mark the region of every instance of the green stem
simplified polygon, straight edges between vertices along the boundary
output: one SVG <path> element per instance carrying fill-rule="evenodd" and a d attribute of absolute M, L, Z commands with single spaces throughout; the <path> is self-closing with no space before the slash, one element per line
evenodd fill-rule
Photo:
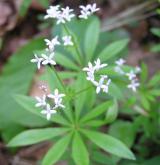
<path fill-rule="evenodd" d="M 92 88 L 94 86 L 88 86 L 88 87 L 77 92 L 76 92 L 74 96 L 76 96 Z"/>
<path fill-rule="evenodd" d="M 53 70 L 55 74 L 61 85 L 62 86 L 65 93 L 66 94 L 67 94 L 65 86 L 63 83 L 63 82 L 57 72 L 54 66 L 53 65 Z"/>
<path fill-rule="evenodd" d="M 69 30 L 65 24 L 63 24 L 64 28 L 68 34 L 68 35 L 72 36 L 75 49 L 79 59 L 81 62 L 82 67 L 83 66 L 83 62 L 84 62 L 80 51 L 78 46 L 73 35 L 71 34 Z"/>

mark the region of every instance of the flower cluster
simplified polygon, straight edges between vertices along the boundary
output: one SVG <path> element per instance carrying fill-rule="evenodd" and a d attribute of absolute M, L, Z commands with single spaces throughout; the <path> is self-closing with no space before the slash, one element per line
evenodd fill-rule
<path fill-rule="evenodd" d="M 107 75 L 100 75 L 100 77 L 99 81 L 96 81 L 95 78 L 95 72 L 98 71 L 103 68 L 107 66 L 107 64 L 101 64 L 101 63 L 100 59 L 96 59 L 98 60 L 94 62 L 96 64 L 94 65 L 93 66 L 91 62 L 88 63 L 88 67 L 82 68 L 84 69 L 82 70 L 87 72 L 87 76 L 86 78 L 87 80 L 92 82 L 92 84 L 96 86 L 96 93 L 98 93 L 102 90 L 103 92 L 108 93 L 110 82 L 111 84 L 111 79 L 109 79 Z M 114 71 L 122 75 L 127 76 L 131 84 L 127 85 L 128 88 L 133 90 L 135 93 L 138 86 L 139 88 L 140 83 L 139 83 L 137 78 L 136 73 L 138 73 L 142 70 L 138 67 L 136 67 L 135 70 L 131 70 L 131 71 L 126 73 L 123 69 L 123 65 L 124 65 L 126 61 L 123 59 L 121 58 L 115 62 L 116 66 L 114 67 Z"/>
<path fill-rule="evenodd" d="M 134 72 L 134 70 L 129 71 L 131 72 L 126 73 L 124 72 L 122 66 L 123 68 L 123 66 L 126 62 L 125 60 L 121 58 L 122 59 L 120 59 L 115 62 L 116 64 L 115 68 L 115 72 L 116 72 L 122 75 L 126 75 L 128 78 L 130 82 L 130 83 L 127 87 L 131 89 L 135 92 L 136 92 L 137 86 L 138 88 L 140 84 L 139 83 L 136 75 L 136 71 L 138 73 L 142 70 L 138 67 L 136 67 Z"/>
<path fill-rule="evenodd" d="M 95 76 L 95 72 L 98 71 L 103 68 L 107 66 L 107 64 L 101 64 L 101 63 L 100 59 L 97 59 L 94 63 L 96 64 L 94 65 L 93 66 L 91 62 L 88 63 L 88 67 L 82 68 L 84 69 L 82 70 L 87 72 L 87 77 L 86 79 L 92 82 L 92 84 L 96 86 L 96 91 L 97 95 L 102 89 L 104 91 L 102 92 L 108 93 L 108 89 L 111 82 L 111 78 L 110 80 L 107 75 L 100 75 L 100 79 L 97 81 L 96 82 Z"/>
<path fill-rule="evenodd" d="M 81 15 L 80 13 L 79 18 L 86 19 L 88 19 L 88 17 L 99 10 L 101 9 L 97 8 L 97 7 L 96 3 L 92 4 L 94 5 L 89 4 L 85 6 L 80 5 L 82 6 L 80 6 L 81 12 L 80 10 Z"/>
<path fill-rule="evenodd" d="M 52 18 L 56 19 L 57 23 L 58 24 L 62 23 L 63 24 L 67 22 L 69 22 L 75 17 L 75 13 L 74 15 L 73 12 L 74 10 L 69 8 L 68 6 L 65 8 L 60 8 L 60 6 L 58 5 L 56 6 L 50 6 L 48 10 L 47 8 L 47 13 L 44 18 L 45 19 Z M 99 7 L 98 9 L 96 3 L 92 4 L 89 4 L 85 6 L 80 5 L 82 6 L 78 7 L 81 9 L 80 13 L 79 18 L 86 19 L 91 15 L 99 10 Z"/>
<path fill-rule="evenodd" d="M 75 17 L 75 14 L 71 13 L 73 12 L 73 9 L 71 9 L 67 6 L 66 8 L 61 8 L 61 10 L 59 5 L 56 6 L 50 6 L 48 10 L 47 8 L 47 13 L 44 18 L 44 19 L 53 18 L 57 20 L 57 24 L 64 23 L 68 22 L 66 21 L 71 21 L 72 18 Z"/>
<path fill-rule="evenodd" d="M 34 55 L 35 58 L 30 61 L 33 63 L 37 63 L 37 66 L 39 70 L 41 66 L 41 64 L 44 65 L 48 65 L 48 64 L 52 65 L 56 65 L 56 63 L 54 59 L 55 51 L 54 53 L 55 49 L 55 46 L 60 45 L 61 45 L 60 41 L 58 40 L 58 36 L 54 37 L 52 40 L 46 39 L 44 40 L 46 44 L 47 47 L 46 50 L 47 51 L 45 55 L 44 53 L 40 55 L 42 56 L 40 57 L 39 58 L 37 54 Z M 74 45 L 72 41 L 72 37 L 70 36 L 64 36 L 62 37 L 63 43 L 63 45 L 66 46 L 72 46 Z"/>
<path fill-rule="evenodd" d="M 52 114 L 56 114 L 57 113 L 57 109 L 60 108 L 65 108 L 65 107 L 62 103 L 63 100 L 61 99 L 66 95 L 64 94 L 60 94 L 58 90 L 59 89 L 55 89 L 54 94 L 43 95 L 42 97 L 36 97 L 37 102 L 35 106 L 38 107 L 40 107 L 44 109 L 40 112 L 45 115 L 46 115 L 48 121 L 49 120 L 50 120 Z"/>

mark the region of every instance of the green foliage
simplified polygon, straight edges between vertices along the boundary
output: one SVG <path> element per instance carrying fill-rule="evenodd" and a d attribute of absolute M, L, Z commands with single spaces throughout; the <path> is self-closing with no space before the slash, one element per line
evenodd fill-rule
<path fill-rule="evenodd" d="M 55 61 L 62 67 L 58 73 L 56 67 L 47 66 L 44 71 L 45 76 L 40 77 L 48 83 L 52 94 L 57 87 L 61 93 L 65 94 L 64 100 L 65 110 L 58 109 L 56 114 L 51 116 L 50 121 L 46 121 L 44 116 L 41 112 L 42 109 L 35 107 L 36 100 L 30 97 L 26 96 L 28 89 L 26 87 L 24 93 L 20 91 L 12 92 L 12 99 L 17 106 L 16 101 L 24 110 L 23 115 L 34 118 L 35 125 L 27 122 L 24 124 L 37 127 L 41 126 L 46 128 L 36 128 L 20 133 L 10 140 L 8 146 L 13 147 L 31 145 L 43 141 L 50 140 L 56 141 L 43 158 L 42 165 L 51 165 L 56 163 L 63 157 L 68 160 L 70 164 L 83 165 L 87 165 L 96 163 L 112 165 L 120 163 L 136 164 L 134 155 L 129 148 L 133 147 L 140 154 L 144 148 L 142 144 L 138 147 L 133 145 L 136 137 L 139 132 L 145 135 L 140 135 L 140 143 L 146 142 L 149 138 L 154 142 L 158 141 L 159 133 L 154 127 L 157 128 L 160 122 L 159 112 L 153 111 L 152 108 L 155 110 L 157 106 L 154 107 L 154 103 L 159 95 L 160 87 L 160 77 L 158 73 L 149 80 L 148 77 L 148 69 L 146 65 L 142 63 L 142 69 L 140 76 L 141 86 L 137 92 L 133 94 L 126 88 L 128 81 L 124 75 L 121 75 L 114 70 L 115 66 L 112 61 L 121 56 L 126 49 L 129 39 L 124 38 L 118 41 L 115 39 L 109 44 L 101 45 L 104 33 L 100 33 L 100 24 L 98 18 L 92 16 L 87 22 L 83 22 L 76 19 L 69 24 L 55 26 L 56 35 L 62 36 L 65 35 L 71 35 L 74 43 L 74 47 L 57 47 L 55 54 Z M 108 75 L 113 81 L 109 88 L 109 92 L 106 94 L 95 95 L 95 88 L 86 79 L 86 75 L 82 70 L 89 61 L 93 62 L 98 58 L 110 65 L 105 69 L 95 75 L 96 78 L 101 75 Z M 30 54 L 34 47 L 33 41 L 28 49 L 23 48 L 21 54 L 26 54 L 28 55 L 24 62 L 19 64 L 24 66 L 25 62 L 31 58 L 28 54 Z M 30 84 L 36 69 L 33 66 L 33 70 L 21 74 L 28 75 L 32 73 L 30 78 Z M 128 72 L 136 68 L 125 65 L 123 69 Z M 8 69 L 12 73 L 21 69 L 17 67 Z M 101 128 L 108 130 L 108 132 L 102 133 Z M 27 87 L 29 83 L 25 79 L 20 83 L 27 83 Z M 129 121 L 122 121 L 123 117 L 129 119 Z M 123 161 L 121 158 L 128 159 L 132 161 Z M 18 108 L 14 109 L 18 113 Z M 28 69 L 30 67 L 23 67 Z"/>
<path fill-rule="evenodd" d="M 72 149 L 72 156 L 76 164 L 90 165 L 89 164 L 89 154 L 85 145 L 79 133 L 77 132 L 75 132 L 73 140 Z"/>
<path fill-rule="evenodd" d="M 0 100 L 1 107 L 0 110 L 0 117 L 1 115 L 0 124 L 0 129 L 4 129 L 14 123 L 23 125 L 24 126 L 34 127 L 35 126 L 42 126 L 46 124 L 46 121 L 38 117 L 37 116 L 27 112 L 20 106 L 16 103 L 13 97 L 13 95 L 17 94 L 21 94 L 26 95 L 28 92 L 30 88 L 32 81 L 34 75 L 36 71 L 36 67 L 34 66 L 30 63 L 30 59 L 32 58 L 32 54 L 34 50 L 44 49 L 44 44 L 43 39 L 34 39 L 15 53 L 9 60 L 8 62 L 3 69 L 0 79 L 0 95 L 2 96 Z M 9 111 L 10 113 L 7 112 Z"/>
<path fill-rule="evenodd" d="M 29 145 L 41 142 L 45 140 L 48 140 L 57 136 L 64 134 L 67 130 L 68 129 L 60 128 L 46 128 L 44 129 L 36 129 L 25 131 L 21 133 L 12 139 L 8 145 L 8 146 L 12 147 L 17 146 L 22 146 Z"/>
<path fill-rule="evenodd" d="M 155 36 L 160 37 L 160 28 L 152 28 L 151 31 Z M 155 44 L 157 45 L 152 46 L 151 51 L 156 53 L 160 52 L 160 44 Z"/>
<path fill-rule="evenodd" d="M 101 148 L 106 151 L 110 153 L 123 158 L 132 159 L 134 160 L 135 158 L 131 151 L 121 142 L 118 140 L 108 135 L 101 133 L 95 132 L 97 131 L 82 130 L 82 134 L 83 132 L 87 138 Z"/>

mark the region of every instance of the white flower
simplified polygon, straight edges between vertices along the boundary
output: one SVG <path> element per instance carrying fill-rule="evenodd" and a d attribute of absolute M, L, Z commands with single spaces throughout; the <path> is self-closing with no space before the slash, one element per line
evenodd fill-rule
<path fill-rule="evenodd" d="M 95 3 L 91 5 L 89 5 L 89 7 L 91 11 L 91 13 L 94 13 L 100 10 L 101 9 L 97 8 L 97 4 Z"/>
<path fill-rule="evenodd" d="M 104 80 L 103 76 L 99 81 L 100 82 L 94 81 L 93 83 L 96 87 L 96 93 L 98 94 L 101 90 L 102 88 L 103 90 L 104 85 L 103 87 Z"/>
<path fill-rule="evenodd" d="M 62 103 L 62 98 L 58 98 L 60 99 L 56 99 L 55 102 L 55 108 L 62 107 L 60 108 L 65 108 L 65 107 Z"/>
<path fill-rule="evenodd" d="M 136 75 L 133 71 L 132 69 L 129 73 L 126 73 L 126 76 L 128 76 L 129 80 L 133 80 L 135 77 L 136 79 Z"/>
<path fill-rule="evenodd" d="M 90 61 L 88 64 L 88 67 L 83 68 L 83 71 L 86 71 L 91 73 L 94 74 L 95 70 L 95 68 Z"/>
<path fill-rule="evenodd" d="M 65 36 L 62 38 L 64 42 L 64 46 L 69 46 L 67 45 L 73 46 L 74 45 L 72 41 L 72 37 L 70 36 Z"/>
<path fill-rule="evenodd" d="M 47 118 L 47 120 L 50 120 L 52 114 L 55 114 L 57 111 L 53 109 L 52 110 L 49 104 L 47 104 L 46 107 L 47 108 L 43 110 L 42 109 L 41 114 L 45 114 Z"/>
<path fill-rule="evenodd" d="M 123 59 L 121 58 L 115 62 L 118 66 L 122 66 L 126 61 Z"/>
<path fill-rule="evenodd" d="M 55 46 L 58 45 L 60 45 L 60 42 L 58 40 L 58 36 L 57 36 L 55 37 L 54 37 L 51 41 L 47 39 L 45 39 L 46 44 L 49 48 L 50 51 L 53 51 Z"/>
<path fill-rule="evenodd" d="M 54 94 L 49 94 L 48 97 L 54 99 L 56 109 L 57 107 L 61 107 L 64 108 L 65 106 L 61 104 L 62 102 L 62 98 L 66 95 L 64 94 L 59 94 L 59 93 L 58 89 L 55 89 Z"/>
<path fill-rule="evenodd" d="M 80 13 L 79 18 L 87 19 L 89 15 L 90 17 L 91 13 L 90 8 L 91 6 L 90 5 L 84 6 L 81 5 L 80 7 L 81 11 L 80 10 L 81 15 Z"/>
<path fill-rule="evenodd" d="M 38 102 L 37 102 L 35 106 L 38 107 L 42 107 L 46 105 L 47 104 L 46 101 L 46 96 L 44 94 L 42 98 L 38 97 L 35 97 Z"/>
<path fill-rule="evenodd" d="M 141 68 L 138 66 L 136 66 L 135 70 L 138 74 L 139 73 L 141 72 Z"/>
<path fill-rule="evenodd" d="M 121 67 L 119 66 L 117 66 L 114 68 L 115 72 L 116 72 L 122 75 L 124 75 L 125 74 Z"/>
<path fill-rule="evenodd" d="M 62 8 L 62 14 L 64 18 L 68 21 L 72 21 L 70 20 L 76 15 L 72 14 L 73 10 L 74 9 L 71 9 L 67 6 L 66 8 Z"/>
<path fill-rule="evenodd" d="M 99 10 L 99 7 L 98 9 L 96 3 L 93 4 L 89 4 L 85 6 L 82 6 L 81 4 L 80 9 L 81 9 L 80 13 L 79 18 L 88 19 L 88 15 L 89 16 Z"/>
<path fill-rule="evenodd" d="M 93 82 L 94 80 L 94 73 L 90 72 L 87 72 L 87 78 L 85 78 L 89 81 Z"/>
<path fill-rule="evenodd" d="M 106 84 L 107 85 L 104 85 L 102 86 L 103 90 L 103 92 L 108 93 L 110 82 L 111 84 L 111 79 L 109 79 Z"/>
<path fill-rule="evenodd" d="M 60 13 L 59 8 L 61 6 L 58 5 L 56 6 L 50 6 L 48 10 L 47 8 L 47 13 L 44 18 L 44 19 L 53 18 L 57 18 Z"/>
<path fill-rule="evenodd" d="M 65 16 L 64 18 L 63 14 L 60 13 L 57 17 L 57 24 L 61 24 L 60 23 L 64 24 L 66 21 L 65 20 Z"/>
<path fill-rule="evenodd" d="M 36 58 L 32 59 L 31 60 L 32 63 L 37 63 L 37 68 L 40 69 L 41 63 L 43 59 L 44 58 L 39 58 L 35 53 L 34 56 Z"/>
<path fill-rule="evenodd" d="M 140 84 L 138 84 L 140 83 L 135 80 L 132 80 L 131 82 L 127 87 L 131 89 L 135 92 L 136 92 L 137 86 L 138 88 Z"/>
<path fill-rule="evenodd" d="M 95 60 L 95 70 L 97 71 L 107 66 L 107 64 L 101 64 L 101 62 L 99 58 L 98 58 L 96 62 Z"/>
<path fill-rule="evenodd" d="M 45 65 L 49 64 L 52 65 L 56 65 L 56 63 L 53 59 L 54 55 L 54 53 L 52 53 L 48 56 L 44 54 L 42 54 L 43 60 L 42 64 Z"/>

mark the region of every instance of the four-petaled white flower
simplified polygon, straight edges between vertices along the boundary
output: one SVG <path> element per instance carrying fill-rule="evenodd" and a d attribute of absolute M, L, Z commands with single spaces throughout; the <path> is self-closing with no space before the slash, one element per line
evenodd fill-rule
<path fill-rule="evenodd" d="M 126 61 L 123 59 L 121 58 L 115 62 L 118 66 L 122 66 Z"/>
<path fill-rule="evenodd" d="M 48 104 L 47 104 L 45 109 L 41 111 L 41 115 L 42 114 L 46 115 L 47 119 L 47 120 L 51 120 L 50 119 L 53 113 L 54 115 L 57 111 L 55 109 L 51 109 L 50 105 Z"/>
<path fill-rule="evenodd" d="M 101 64 L 101 62 L 99 58 L 95 61 L 95 70 L 97 71 L 107 66 L 107 64 Z"/>
<path fill-rule="evenodd" d="M 44 54 L 42 54 L 43 60 L 42 64 L 45 65 L 49 64 L 52 65 L 56 65 L 56 63 L 53 59 L 54 55 L 54 53 L 52 53 L 48 56 Z"/>
<path fill-rule="evenodd" d="M 97 4 L 95 3 L 91 5 L 89 5 L 90 11 L 91 9 L 91 13 L 94 13 L 100 10 L 100 8 L 97 8 Z"/>
<path fill-rule="evenodd" d="M 58 98 L 60 99 L 56 99 L 55 102 L 55 108 L 61 107 L 59 108 L 65 108 L 65 107 L 62 103 L 62 98 Z"/>
<path fill-rule="evenodd" d="M 62 8 L 62 14 L 63 16 L 67 21 L 71 21 L 72 18 L 75 17 L 75 14 L 71 13 L 73 12 L 73 9 L 71 9 L 67 6 L 66 8 Z"/>
<path fill-rule="evenodd" d="M 135 81 L 137 80 L 132 80 L 131 82 L 127 87 L 131 89 L 135 92 L 136 92 L 137 86 L 138 88 L 140 86 L 139 82 Z"/>
<path fill-rule="evenodd" d="M 54 94 L 49 94 L 48 97 L 54 99 L 55 105 L 55 107 L 59 107 L 57 106 L 64 108 L 65 106 L 61 104 L 62 100 L 62 98 L 66 95 L 64 94 L 60 94 L 58 90 L 59 89 L 55 89 Z"/>
<path fill-rule="evenodd" d="M 35 97 L 37 101 L 36 105 L 34 106 L 39 107 L 43 107 L 47 104 L 46 101 L 46 96 L 44 94 L 42 98 L 38 97 Z"/>
<path fill-rule="evenodd" d="M 32 59 L 31 60 L 32 63 L 37 63 L 37 68 L 40 69 L 42 60 L 44 59 L 39 57 L 35 54 L 34 53 L 34 57 L 36 58 Z"/>
<path fill-rule="evenodd" d="M 62 23 L 62 24 L 66 23 L 65 18 L 62 14 L 59 14 L 57 17 L 57 25 Z"/>
<path fill-rule="evenodd" d="M 47 13 L 44 18 L 44 19 L 53 18 L 57 18 L 60 13 L 59 8 L 61 7 L 58 5 L 56 6 L 50 6 L 48 10 L 47 8 Z"/>
<path fill-rule="evenodd" d="M 129 80 L 134 80 L 132 79 L 136 78 L 136 75 L 132 69 L 129 73 L 126 73 L 126 76 L 128 76 Z"/>
<path fill-rule="evenodd" d="M 103 92 L 108 93 L 110 82 L 111 84 L 111 79 L 109 79 L 106 84 L 102 86 L 103 90 Z"/>
<path fill-rule="evenodd" d="M 99 81 L 100 82 L 94 81 L 93 83 L 96 87 L 96 93 L 98 94 L 101 90 L 101 88 L 102 90 L 104 86 L 103 82 L 104 84 L 104 77 L 101 77 Z"/>
<path fill-rule="evenodd" d="M 65 36 L 62 38 L 64 42 L 64 46 L 73 46 L 74 45 L 72 41 L 72 37 L 70 36 Z"/>
<path fill-rule="evenodd" d="M 88 64 L 88 67 L 83 68 L 83 71 L 90 72 L 90 73 L 94 73 L 95 72 L 95 68 L 90 61 Z"/>
<path fill-rule="evenodd" d="M 46 39 L 44 40 L 46 43 L 46 44 L 51 52 L 52 51 L 53 51 L 56 45 L 60 45 L 60 42 L 58 40 L 58 36 L 55 37 L 51 40 Z"/>

